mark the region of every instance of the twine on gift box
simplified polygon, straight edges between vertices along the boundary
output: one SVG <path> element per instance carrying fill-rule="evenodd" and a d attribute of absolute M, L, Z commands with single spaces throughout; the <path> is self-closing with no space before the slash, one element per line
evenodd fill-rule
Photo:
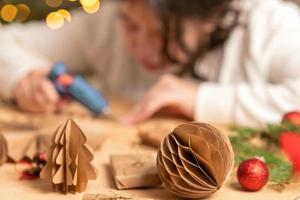
<path fill-rule="evenodd" d="M 142 158 L 138 156 L 136 156 L 136 161 L 127 167 L 128 168 L 123 169 L 123 174 L 127 175 L 125 174 L 129 173 L 126 171 L 129 170 L 133 167 L 134 168 L 140 168 L 144 167 L 146 162 L 149 160 L 151 160 L 150 155 L 148 155 L 143 158 Z M 144 155 L 145 152 L 143 151 L 139 148 L 136 148 L 140 146 L 138 145 L 136 146 L 132 146 L 134 147 L 134 154 L 137 155 Z"/>

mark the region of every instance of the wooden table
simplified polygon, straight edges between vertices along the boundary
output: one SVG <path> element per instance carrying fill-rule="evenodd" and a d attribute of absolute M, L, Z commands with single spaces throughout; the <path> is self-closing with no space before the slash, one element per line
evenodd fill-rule
<path fill-rule="evenodd" d="M 149 152 L 156 154 L 156 149 L 141 144 L 140 139 L 138 136 L 139 127 L 127 127 L 115 122 L 99 119 L 93 119 L 83 110 L 77 106 L 73 107 L 68 111 L 65 111 L 64 114 L 44 116 L 18 113 L 12 106 L 0 105 L 0 126 L 3 131 L 14 132 L 17 128 L 20 133 L 25 130 L 30 131 L 35 131 L 39 129 L 54 129 L 67 118 L 74 118 L 77 123 L 82 127 L 83 131 L 91 131 L 99 135 L 100 148 L 95 153 L 95 165 L 99 171 L 99 175 L 97 180 L 89 182 L 87 193 L 103 193 L 127 195 L 133 195 L 136 197 L 144 197 L 152 199 L 176 199 L 161 187 L 149 189 L 130 190 L 120 191 L 116 190 L 111 173 L 108 167 L 109 157 L 112 154 L 137 153 Z M 0 188 L 1 200 L 12 200 L 16 199 L 37 200 L 73 200 L 78 200 L 82 199 L 83 194 L 70 195 L 64 195 L 52 192 L 51 187 L 47 182 L 41 180 L 31 181 L 19 181 L 20 173 L 16 169 L 14 164 L 6 164 L 0 167 Z M 208 199 L 213 200 L 265 200 L 269 199 L 276 200 L 293 200 L 300 195 L 300 181 L 295 181 L 289 185 L 281 192 L 279 192 L 269 187 L 265 187 L 261 192 L 245 192 L 238 186 L 234 171 L 230 179 L 223 188 Z M 161 119 L 148 122 L 148 127 L 152 122 L 154 127 L 156 123 L 170 123 L 170 129 L 175 124 L 180 122 L 180 120 Z M 124 106 L 124 101 L 121 107 L 118 103 L 113 107 L 114 113 L 122 114 L 127 110 L 128 106 Z"/>

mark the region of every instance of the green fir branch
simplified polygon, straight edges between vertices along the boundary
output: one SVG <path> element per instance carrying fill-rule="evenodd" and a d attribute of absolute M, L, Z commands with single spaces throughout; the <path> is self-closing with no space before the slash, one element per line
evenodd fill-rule
<path fill-rule="evenodd" d="M 300 134 L 300 126 L 294 126 L 289 123 L 285 122 L 279 125 L 275 124 L 268 124 L 265 130 L 258 130 L 249 128 L 239 127 L 235 127 L 231 129 L 238 134 L 229 138 L 231 142 L 235 153 L 235 162 L 237 166 L 243 161 L 255 157 L 263 157 L 268 165 L 270 172 L 270 181 L 271 181 L 277 184 L 283 184 L 288 183 L 291 178 L 293 174 L 292 165 L 279 153 L 274 153 L 274 147 L 272 152 L 270 149 L 275 146 L 279 152 L 278 145 L 280 136 L 282 132 L 290 131 L 296 133 Z M 262 140 L 267 142 L 267 148 L 260 148 L 253 145 L 248 141 L 254 138 L 258 138 Z"/>
<path fill-rule="evenodd" d="M 235 161 L 236 165 L 239 165 L 242 161 L 255 157 L 263 157 L 269 168 L 270 172 L 270 181 L 280 184 L 287 183 L 290 179 L 292 176 L 292 165 L 282 157 L 279 155 L 277 155 L 272 152 L 255 147 L 242 138 L 238 136 L 235 136 L 230 138 L 235 154 Z"/>

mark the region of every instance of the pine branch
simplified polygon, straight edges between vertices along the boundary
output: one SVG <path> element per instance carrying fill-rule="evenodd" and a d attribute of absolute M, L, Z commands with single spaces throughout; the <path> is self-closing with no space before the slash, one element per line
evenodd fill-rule
<path fill-rule="evenodd" d="M 235 154 L 235 161 L 237 166 L 244 160 L 258 156 L 259 157 L 264 157 L 265 160 L 270 170 L 270 181 L 279 184 L 283 184 L 288 182 L 292 176 L 292 165 L 281 156 L 280 155 L 266 149 L 258 148 L 248 142 L 251 138 L 260 138 L 267 141 L 269 145 L 278 144 L 278 139 L 282 131 L 287 130 L 296 130 L 295 127 L 291 127 L 286 125 L 269 125 L 267 131 L 255 130 L 256 129 L 236 127 L 232 129 L 239 134 L 230 138 Z"/>
<path fill-rule="evenodd" d="M 272 143 L 278 145 L 279 140 L 280 136 L 283 132 L 292 132 L 300 135 L 300 126 L 295 126 L 288 122 L 284 122 L 281 124 L 269 124 L 268 123 L 267 128 L 264 132 L 263 130 L 263 137 L 267 137 L 264 139 L 268 139 L 270 143 Z"/>

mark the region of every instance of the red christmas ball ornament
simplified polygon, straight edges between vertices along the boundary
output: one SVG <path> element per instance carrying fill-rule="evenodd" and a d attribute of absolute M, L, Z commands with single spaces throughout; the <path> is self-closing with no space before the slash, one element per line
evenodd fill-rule
<path fill-rule="evenodd" d="M 269 175 L 269 171 L 267 166 L 266 163 L 259 159 L 255 158 L 247 160 L 246 160 L 241 163 L 238 169 L 237 176 L 240 184 L 245 190 L 252 191 L 258 191 L 262 189 L 266 184 L 268 181 Z"/>
<path fill-rule="evenodd" d="M 296 126 L 300 126 L 300 112 L 298 111 L 294 111 L 292 112 L 286 113 L 283 117 L 282 122 L 287 122 L 291 123 L 291 124 Z"/>
<path fill-rule="evenodd" d="M 287 132 L 289 131 L 281 133 L 281 135 L 279 139 L 280 146 L 282 150 L 286 153 L 292 162 L 293 163 L 294 171 L 300 173 L 300 136 L 298 133 L 292 132 Z"/>

